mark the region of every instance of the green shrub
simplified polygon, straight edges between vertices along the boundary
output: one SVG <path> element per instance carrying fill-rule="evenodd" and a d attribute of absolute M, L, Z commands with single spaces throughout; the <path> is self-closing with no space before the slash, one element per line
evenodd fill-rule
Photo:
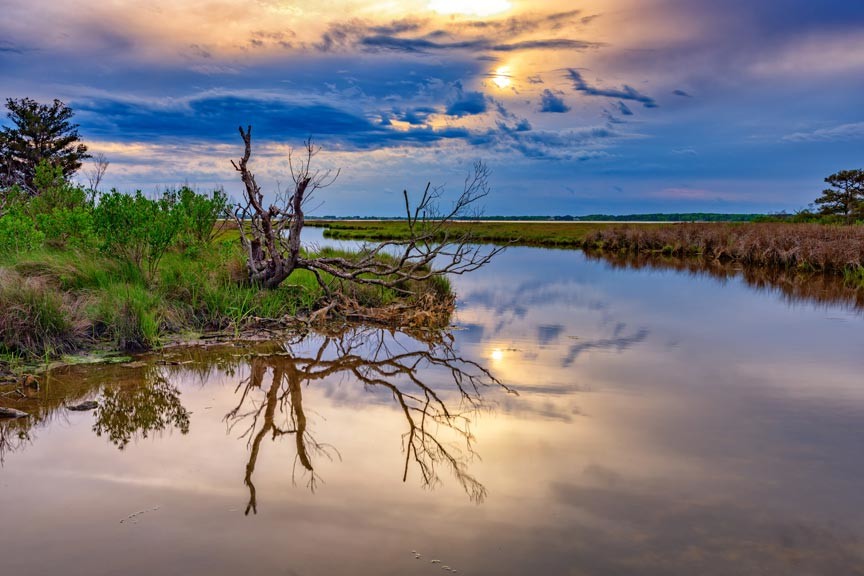
<path fill-rule="evenodd" d="M 176 199 L 177 208 L 181 213 L 183 229 L 182 233 L 184 243 L 188 246 L 198 246 L 211 243 L 221 230 L 217 223 L 226 215 L 227 195 L 222 190 L 215 190 L 211 195 L 199 194 L 186 185 L 177 192 L 173 193 Z"/>
<path fill-rule="evenodd" d="M 72 184 L 65 179 L 62 169 L 43 161 L 37 166 L 34 180 L 35 196 L 27 202 L 22 204 L 22 208 L 29 216 L 32 222 L 44 235 L 45 242 L 55 247 L 64 247 L 68 245 L 79 247 L 92 247 L 95 243 L 93 224 L 92 207 L 89 196 L 83 187 Z"/>
<path fill-rule="evenodd" d="M 17 253 L 29 251 L 42 244 L 45 238 L 44 234 L 34 226 L 33 220 L 22 211 L 20 207 L 16 206 L 0 218 L 0 253 Z"/>
<path fill-rule="evenodd" d="M 168 194 L 157 200 L 148 199 L 139 190 L 133 195 L 124 194 L 112 189 L 110 193 L 103 195 L 94 211 L 94 225 L 104 251 L 114 257 L 127 260 L 139 269 L 148 279 L 152 279 L 160 261 L 182 228 L 182 215 L 173 199 Z"/>

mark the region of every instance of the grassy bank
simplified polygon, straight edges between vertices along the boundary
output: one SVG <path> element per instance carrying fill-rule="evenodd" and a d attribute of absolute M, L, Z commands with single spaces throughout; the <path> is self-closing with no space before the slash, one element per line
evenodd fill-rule
<path fill-rule="evenodd" d="M 41 247 L 30 251 L 0 255 L 0 358 L 7 362 L 38 357 L 48 357 L 101 347 L 135 351 L 151 348 L 171 337 L 185 334 L 219 331 L 237 334 L 266 320 L 271 324 L 307 316 L 323 305 L 325 293 L 310 271 L 298 270 L 279 289 L 263 290 L 248 283 L 242 254 L 238 243 L 229 233 L 218 240 L 192 250 L 170 250 L 161 260 L 152 278 L 148 278 L 138 268 L 118 259 L 102 256 L 93 251 Z M 339 287 L 341 292 L 359 306 L 372 309 L 405 302 L 405 297 L 382 287 L 346 284 Z M 449 284 L 440 279 L 423 286 L 413 298 L 433 297 L 438 301 L 449 298 Z"/>
<path fill-rule="evenodd" d="M 724 263 L 735 262 L 754 267 L 793 269 L 801 272 L 824 273 L 843 276 L 849 283 L 864 287 L 864 226 L 835 226 L 810 224 L 758 223 L 626 224 L 566 222 L 454 222 L 446 229 L 453 234 L 470 230 L 477 242 L 510 243 L 519 245 L 585 249 L 597 254 L 619 255 L 624 254 L 637 255 L 660 254 L 675 258 L 685 258 Z M 314 225 L 327 226 L 324 236 L 339 239 L 403 239 L 408 237 L 407 225 L 402 221 L 319 221 Z"/>
<path fill-rule="evenodd" d="M 448 223 L 440 235 L 448 234 L 455 235 L 469 231 L 478 243 L 514 243 L 531 246 L 569 247 L 581 247 L 587 236 L 591 233 L 609 228 L 612 224 L 600 223 L 566 222 L 479 222 L 458 221 Z M 409 230 L 405 221 L 330 221 L 319 220 L 307 222 L 307 225 L 325 227 L 324 236 L 335 239 L 390 240 L 408 238 Z"/>

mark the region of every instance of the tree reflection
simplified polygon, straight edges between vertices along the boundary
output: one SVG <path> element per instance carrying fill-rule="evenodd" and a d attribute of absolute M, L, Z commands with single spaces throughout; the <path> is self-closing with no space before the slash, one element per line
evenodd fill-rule
<path fill-rule="evenodd" d="M 130 441 L 139 437 L 144 438 L 155 432 L 161 432 L 170 426 L 179 429 L 183 435 L 189 432 L 189 413 L 180 402 L 180 391 L 159 372 L 155 370 L 148 370 L 145 381 L 142 385 L 125 388 L 107 388 L 103 390 L 102 397 L 96 412 L 96 421 L 92 429 L 99 436 L 105 436 L 122 451 Z"/>
<path fill-rule="evenodd" d="M 331 378 L 346 377 L 364 385 L 368 390 L 386 390 L 405 419 L 403 481 L 407 480 L 412 461 L 417 468 L 423 485 L 429 488 L 440 482 L 439 469 L 448 469 L 474 502 L 485 500 L 486 489 L 468 470 L 468 465 L 475 456 L 474 439 L 470 428 L 473 414 L 485 406 L 481 392 L 486 387 L 493 386 L 512 392 L 482 366 L 457 354 L 449 336 L 436 335 L 431 342 L 422 343 L 382 329 L 356 328 L 340 334 L 309 338 L 302 343 L 287 343 L 283 354 L 251 358 L 250 375 L 238 384 L 239 403 L 224 417 L 230 429 L 241 428 L 241 436 L 248 439 L 250 451 L 244 480 L 251 494 L 245 513 L 257 512 L 257 496 L 253 478 L 264 438 L 269 437 L 273 440 L 285 435 L 293 435 L 296 445 L 295 470 L 298 463 L 309 476 L 308 485 L 313 491 L 320 480 L 315 470 L 314 459 L 318 454 L 330 458 L 339 454 L 332 446 L 318 442 L 310 432 L 303 404 L 303 385 Z M 442 435 L 453 432 L 458 442 L 443 441 Z M 268 376 L 270 381 L 265 392 L 264 386 Z"/>

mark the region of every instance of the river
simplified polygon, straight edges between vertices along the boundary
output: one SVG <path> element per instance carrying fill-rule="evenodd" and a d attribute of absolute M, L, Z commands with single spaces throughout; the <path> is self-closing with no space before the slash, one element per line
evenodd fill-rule
<path fill-rule="evenodd" d="M 804 296 L 734 275 L 702 274 L 654 266 L 634 267 L 588 258 L 580 252 L 513 247 L 477 272 L 453 279 L 460 300 L 453 331 L 420 337 L 368 327 L 253 344 L 179 348 L 124 364 L 62 367 L 43 381 L 40 407 L 30 420 L 0 422 L 0 567 L 3 574 L 351 575 L 458 574 L 491 575 L 864 574 L 864 314 L 848 299 Z M 100 403 L 96 411 L 72 412 L 64 406 L 90 398 Z"/>

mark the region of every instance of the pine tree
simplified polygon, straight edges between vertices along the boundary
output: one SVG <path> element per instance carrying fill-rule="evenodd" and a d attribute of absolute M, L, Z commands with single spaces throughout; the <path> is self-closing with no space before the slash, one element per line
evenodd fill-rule
<path fill-rule="evenodd" d="M 837 215 L 842 216 L 849 222 L 856 218 L 864 218 L 864 170 L 844 170 L 828 176 L 825 180 L 832 188 L 824 190 L 821 197 L 815 200 L 816 204 L 820 206 L 820 213 L 828 215 Z"/>
<path fill-rule="evenodd" d="M 14 127 L 4 127 L 0 133 L 0 185 L 18 184 L 32 194 L 36 193 L 33 184 L 37 166 L 44 160 L 61 169 L 67 178 L 76 172 L 81 166 L 82 160 L 90 157 L 87 153 L 87 148 L 80 140 L 76 124 L 70 122 L 74 112 L 62 102 L 55 99 L 51 105 L 41 104 L 29 98 L 17 99 L 8 98 L 6 102 L 7 116 Z"/>

